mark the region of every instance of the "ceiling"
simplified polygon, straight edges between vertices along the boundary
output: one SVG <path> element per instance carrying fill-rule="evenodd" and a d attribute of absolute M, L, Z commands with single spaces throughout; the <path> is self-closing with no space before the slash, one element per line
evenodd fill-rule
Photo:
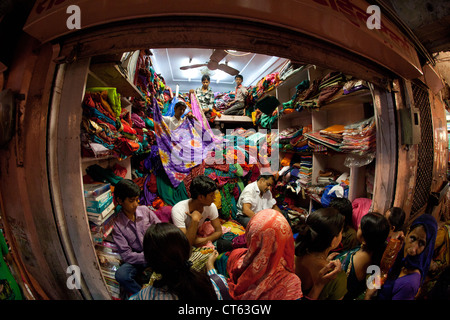
<path fill-rule="evenodd" d="M 195 89 L 201 86 L 201 78 L 203 74 L 209 74 L 211 81 L 210 86 L 214 92 L 226 92 L 234 90 L 235 87 L 234 76 L 219 70 L 210 70 L 205 66 L 181 71 L 180 67 L 190 65 L 207 63 L 214 50 L 210 49 L 180 48 L 166 48 L 162 49 L 151 49 L 152 55 L 151 59 L 156 73 L 161 74 L 167 84 L 174 92 L 178 84 L 180 92 L 186 92 L 191 89 Z M 260 54 L 250 53 L 227 50 L 229 53 L 220 62 L 238 70 L 244 79 L 243 84 L 246 86 L 254 85 L 262 78 L 267 75 L 280 69 L 287 60 L 283 58 L 274 57 Z"/>

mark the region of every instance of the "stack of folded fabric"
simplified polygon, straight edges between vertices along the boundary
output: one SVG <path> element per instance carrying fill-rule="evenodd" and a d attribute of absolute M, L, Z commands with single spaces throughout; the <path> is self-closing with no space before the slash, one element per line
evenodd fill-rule
<path fill-rule="evenodd" d="M 121 104 L 118 93 L 116 93 L 115 88 L 88 88 L 83 101 L 83 115 L 81 132 L 82 148 L 82 157 L 96 157 L 108 155 L 115 155 L 123 158 L 146 151 L 149 147 L 147 136 L 147 123 L 138 115 L 131 116 L 129 111 L 121 109 Z"/>
<path fill-rule="evenodd" d="M 324 185 L 322 186 L 328 185 L 331 183 L 335 182 L 337 177 L 340 176 L 334 170 L 330 169 L 325 169 L 327 170 L 321 170 L 319 171 L 319 175 L 317 178 L 317 184 L 320 185 Z"/>
<path fill-rule="evenodd" d="M 344 125 L 340 125 L 336 124 L 326 128 L 319 131 L 320 135 L 333 140 L 337 142 L 341 143 L 343 138 L 342 135 L 344 131 Z"/>
<path fill-rule="evenodd" d="M 310 155 L 303 155 L 301 156 L 300 167 L 300 176 L 299 174 L 300 182 L 301 186 L 304 187 L 311 185 L 312 179 L 312 156 Z"/>
<path fill-rule="evenodd" d="M 224 111 L 229 108 L 227 104 L 233 100 L 234 100 L 235 96 L 234 93 L 229 92 L 225 93 L 218 93 L 218 92 L 214 94 L 215 98 L 214 99 L 214 105 L 216 110 L 220 111 Z"/>
<path fill-rule="evenodd" d="M 366 81 L 363 80 L 353 79 L 346 82 L 343 87 L 343 94 L 346 95 L 359 90 L 368 89 L 368 85 Z"/>
<path fill-rule="evenodd" d="M 311 148 L 308 145 L 308 140 L 304 134 L 311 131 L 312 125 L 300 127 L 294 127 L 283 130 L 280 134 L 280 151 L 306 152 L 311 152 Z"/>
<path fill-rule="evenodd" d="M 371 117 L 354 124 L 346 126 L 344 132 L 342 133 L 343 139 L 341 148 L 343 151 L 357 154 L 362 155 L 370 153 L 374 153 L 376 150 L 376 131 L 375 118 Z"/>
<path fill-rule="evenodd" d="M 315 150 L 317 145 L 323 145 L 321 146 L 328 148 L 326 149 L 331 149 L 335 151 L 340 152 L 342 151 L 340 147 L 341 147 L 342 143 L 340 143 L 323 135 L 319 134 L 321 133 L 317 131 L 315 132 L 306 133 L 305 135 L 312 143 Z"/>

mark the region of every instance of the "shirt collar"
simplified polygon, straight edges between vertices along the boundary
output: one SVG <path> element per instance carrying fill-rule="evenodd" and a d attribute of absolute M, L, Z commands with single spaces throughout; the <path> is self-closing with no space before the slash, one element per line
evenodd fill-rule
<path fill-rule="evenodd" d="M 123 211 L 124 210 L 121 210 L 118 215 L 117 219 L 119 219 L 121 224 L 124 225 L 126 225 L 132 222 L 126 215 Z M 141 220 L 143 216 L 139 209 L 137 207 L 135 215 L 135 221 L 137 221 Z"/>

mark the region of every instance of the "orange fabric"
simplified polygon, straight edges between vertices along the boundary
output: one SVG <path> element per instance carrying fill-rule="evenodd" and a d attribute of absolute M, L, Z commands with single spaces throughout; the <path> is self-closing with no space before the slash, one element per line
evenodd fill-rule
<path fill-rule="evenodd" d="M 301 284 L 300 278 L 294 272 L 294 240 L 292 231 L 285 217 L 277 211 L 272 209 L 265 209 L 256 214 L 248 223 L 246 231 L 246 239 L 248 248 L 243 248 L 232 250 L 227 263 L 227 271 L 230 277 L 228 281 L 230 296 L 236 300 L 294 300 L 302 297 Z"/>
<path fill-rule="evenodd" d="M 343 133 L 345 129 L 345 126 L 343 125 L 338 125 L 336 124 L 321 130 L 319 130 L 323 132 L 334 133 Z"/>

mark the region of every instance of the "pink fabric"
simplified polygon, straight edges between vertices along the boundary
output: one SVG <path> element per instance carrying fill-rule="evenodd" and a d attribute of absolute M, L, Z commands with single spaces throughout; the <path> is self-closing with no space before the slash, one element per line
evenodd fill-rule
<path fill-rule="evenodd" d="M 212 234 L 215 230 L 211 223 L 211 221 L 206 221 L 199 227 L 197 235 L 201 237 L 206 237 Z M 210 241 L 208 241 L 203 247 L 207 247 L 215 249 L 215 248 L 214 244 Z M 232 228 L 222 226 L 222 233 L 224 234 L 232 230 L 230 229 Z"/>
<path fill-rule="evenodd" d="M 354 200 L 353 200 L 352 204 L 353 210 L 352 220 L 355 230 L 357 230 L 359 226 L 362 217 L 368 213 L 371 207 L 372 201 L 371 199 L 363 198 L 358 198 Z"/>
<path fill-rule="evenodd" d="M 191 107 L 192 113 L 201 124 L 203 129 L 204 129 L 209 132 L 214 141 L 221 141 L 222 139 L 214 134 L 204 113 L 202 109 L 201 109 L 196 96 L 195 93 L 191 93 L 190 97 Z"/>
<path fill-rule="evenodd" d="M 156 216 L 162 221 L 160 222 L 167 222 L 172 223 L 171 216 L 171 212 L 172 206 L 164 206 L 155 211 Z"/>

